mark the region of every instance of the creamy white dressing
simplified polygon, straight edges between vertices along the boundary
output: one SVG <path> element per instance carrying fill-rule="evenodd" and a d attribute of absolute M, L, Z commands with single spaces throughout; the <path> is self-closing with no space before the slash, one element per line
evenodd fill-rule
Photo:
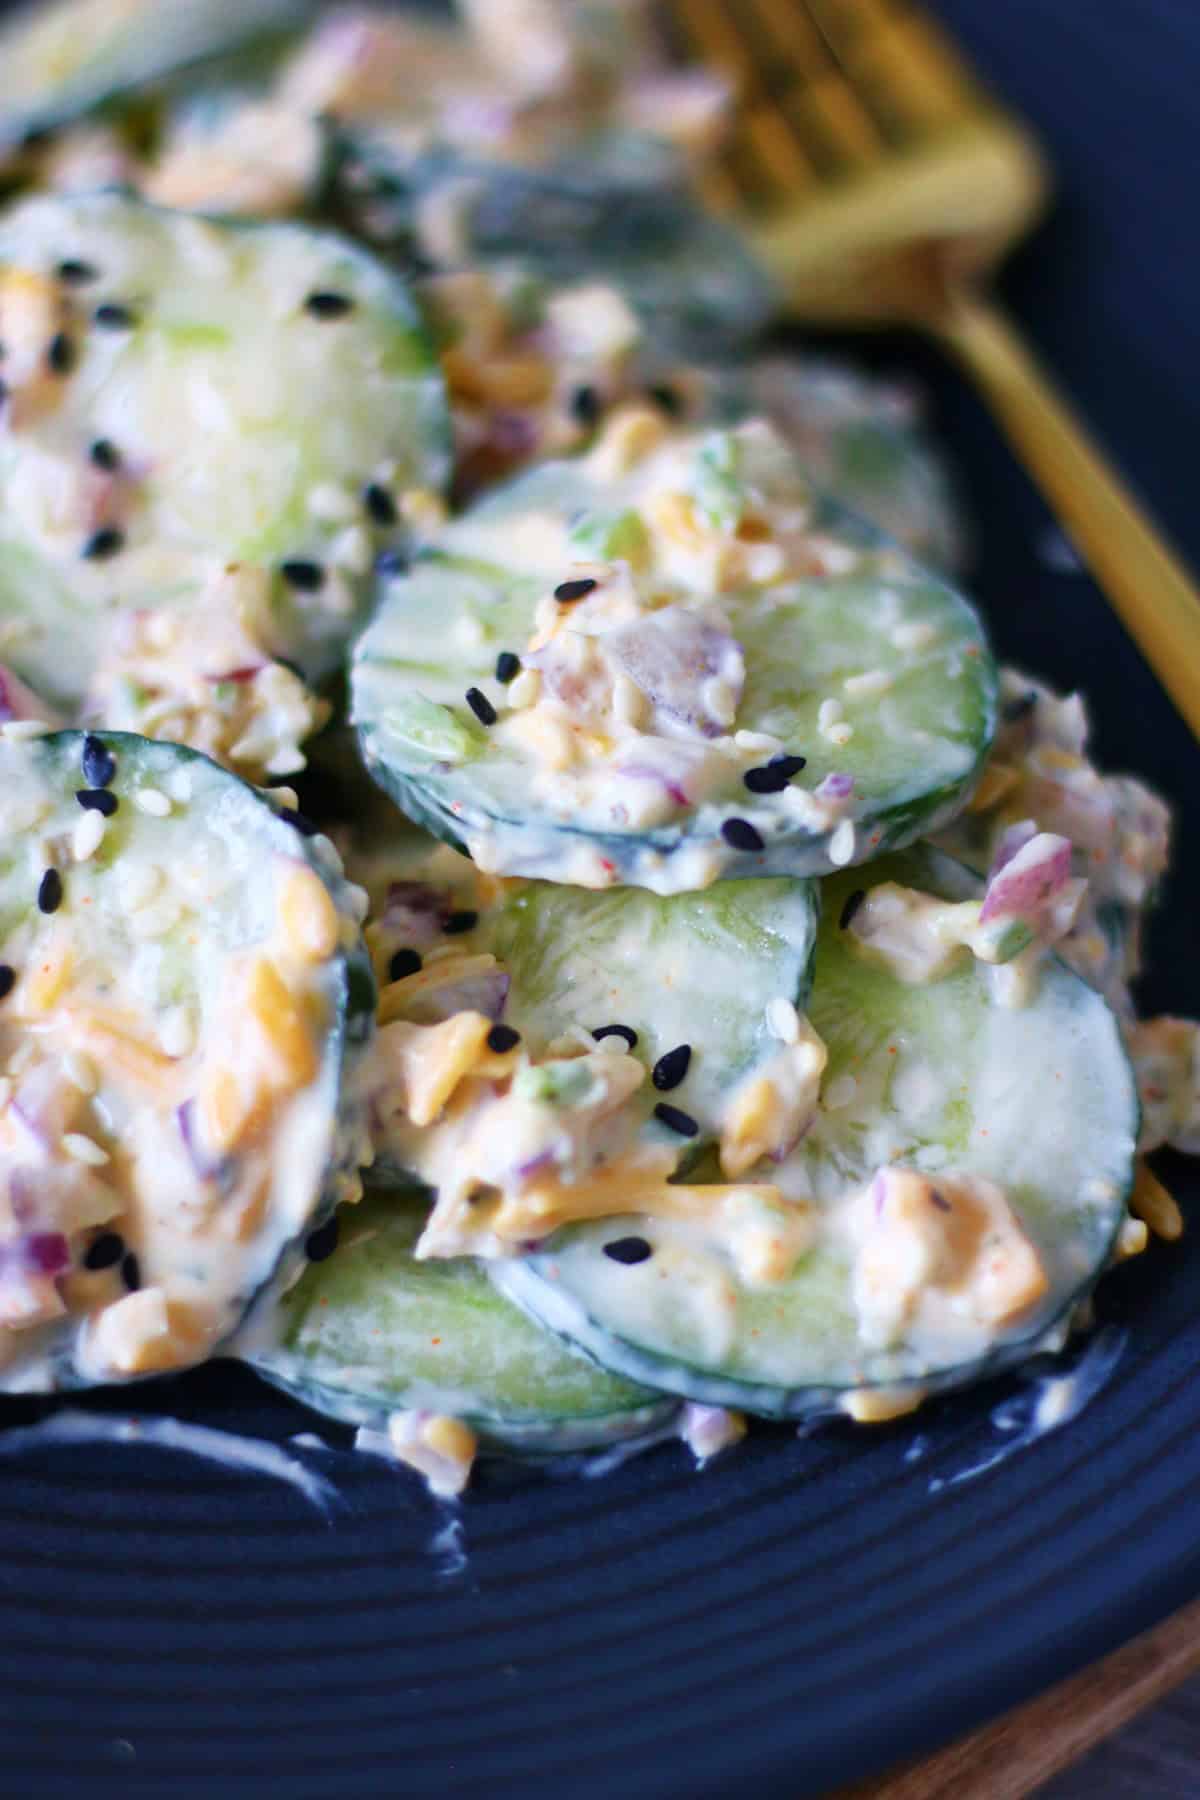
<path fill-rule="evenodd" d="M 117 1444 L 139 1448 L 151 1446 L 217 1464 L 232 1471 L 265 1477 L 288 1485 L 327 1518 L 342 1505 L 341 1496 L 333 1484 L 278 1445 L 244 1435 L 162 1416 L 113 1416 L 66 1407 L 38 1423 L 27 1426 L 10 1426 L 0 1431 L 0 1458 L 22 1457 L 46 1448 L 77 1448 L 98 1444 Z"/>

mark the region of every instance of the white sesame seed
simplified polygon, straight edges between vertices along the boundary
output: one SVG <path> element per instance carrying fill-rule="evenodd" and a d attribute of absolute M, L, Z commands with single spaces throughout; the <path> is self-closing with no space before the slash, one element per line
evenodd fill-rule
<path fill-rule="evenodd" d="M 507 689 L 507 696 L 510 707 L 514 709 L 524 709 L 535 704 L 539 696 L 541 684 L 540 672 L 534 669 L 526 669 L 521 671 Z"/>
<path fill-rule="evenodd" d="M 894 677 L 885 670 L 875 669 L 845 678 L 842 688 L 848 697 L 875 697 L 888 691 L 893 685 Z"/>
<path fill-rule="evenodd" d="M 149 902 L 159 892 L 164 880 L 164 872 L 158 864 L 131 861 L 119 866 L 119 882 L 122 902 L 131 911 L 135 911 Z"/>
<path fill-rule="evenodd" d="M 320 521 L 331 523 L 349 523 L 357 517 L 357 506 L 353 497 L 346 491 L 331 483 L 316 485 L 307 496 L 307 506 L 310 516 Z"/>
<path fill-rule="evenodd" d="M 854 824 L 849 820 L 844 820 L 835 830 L 830 840 L 828 852 L 831 863 L 836 867 L 843 867 L 850 863 L 854 855 L 856 846 Z"/>
<path fill-rule="evenodd" d="M 167 795 L 160 790 L 152 788 L 140 788 L 133 793 L 132 797 L 134 805 L 145 814 L 156 817 L 167 817 L 171 811 L 171 802 Z"/>
<path fill-rule="evenodd" d="M 890 635 L 892 645 L 902 651 L 918 650 L 930 647 L 937 639 L 939 634 L 936 629 L 929 621 L 903 621 L 895 626 Z"/>
<path fill-rule="evenodd" d="M 829 1085 L 822 1097 L 823 1104 L 827 1110 L 838 1110 L 850 1104 L 858 1093 L 858 1081 L 852 1074 L 846 1073 L 834 1079 Z"/>
<path fill-rule="evenodd" d="M 91 1058 L 81 1052 L 67 1052 L 63 1058 L 63 1070 L 69 1082 L 82 1093 L 89 1096 L 95 1093 L 99 1084 L 99 1074 Z"/>
<path fill-rule="evenodd" d="M 105 835 L 107 821 L 99 811 L 89 810 L 83 814 L 75 826 L 72 838 L 72 852 L 75 861 L 82 862 L 91 857 L 99 847 Z"/>
<path fill-rule="evenodd" d="M 823 735 L 827 733 L 830 726 L 842 718 L 844 709 L 840 700 L 834 697 L 828 697 L 820 703 L 818 711 L 818 729 Z"/>
<path fill-rule="evenodd" d="M 854 737 L 854 727 L 845 721 L 838 721 L 831 725 L 825 734 L 829 742 L 838 747 L 844 747 Z"/>
<path fill-rule="evenodd" d="M 703 705 L 718 723 L 727 726 L 732 724 L 736 715 L 737 701 L 737 694 L 731 685 L 717 676 L 707 678 L 703 685 L 701 696 Z"/>
<path fill-rule="evenodd" d="M 165 1055 L 174 1058 L 186 1056 L 195 1046 L 195 1024 L 190 1012 L 186 1007 L 178 1006 L 168 1010 L 162 1019 L 159 1029 L 159 1043 Z"/>
<path fill-rule="evenodd" d="M 129 928 L 133 936 L 140 940 L 151 940 L 163 936 L 177 924 L 181 915 L 179 906 L 168 897 L 153 904 L 144 906 L 134 913 L 129 922 Z"/>
<path fill-rule="evenodd" d="M 765 1010 L 766 1024 L 771 1034 L 786 1044 L 797 1044 L 800 1036 L 800 1023 L 798 1014 L 792 1002 L 784 996 L 775 996 L 768 1003 Z"/>
<path fill-rule="evenodd" d="M 92 1139 L 80 1133 L 66 1133 L 61 1140 L 62 1147 L 66 1154 L 78 1162 L 95 1167 L 103 1166 L 110 1161 L 108 1153 Z"/>
<path fill-rule="evenodd" d="M 12 720 L 0 727 L 0 736 L 9 741 L 21 741 L 45 735 L 51 731 L 51 726 L 40 720 Z"/>
<path fill-rule="evenodd" d="M 456 622 L 454 629 L 455 640 L 467 648 L 477 648 L 482 642 L 485 635 L 480 620 L 468 613 L 462 613 Z"/>
<path fill-rule="evenodd" d="M 782 740 L 769 734 L 741 729 L 734 734 L 734 742 L 738 748 L 754 752 L 776 752 L 783 748 Z"/>
<path fill-rule="evenodd" d="M 347 570 L 352 574 L 363 575 L 370 569 L 372 561 L 372 547 L 369 535 L 363 526 L 356 524 L 338 535 L 330 547 L 330 560 L 335 567 Z"/>

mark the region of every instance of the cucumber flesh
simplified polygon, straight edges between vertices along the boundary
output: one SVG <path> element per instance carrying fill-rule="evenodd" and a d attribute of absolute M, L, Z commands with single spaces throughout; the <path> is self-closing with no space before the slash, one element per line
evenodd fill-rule
<path fill-rule="evenodd" d="M 357 900 L 328 841 L 302 835 L 253 790 L 195 752 L 126 735 L 63 733 L 0 742 L 0 952 L 4 987 L 0 1049 L 9 1077 L 0 1114 L 0 1160 L 10 1204 L 0 1234 L 1 1390 L 22 1391 L 117 1380 L 183 1367 L 207 1357 L 232 1332 L 288 1247 L 339 1201 L 356 1195 L 366 1144 L 357 1068 L 373 1024 L 374 986 L 358 926 Z"/>
<path fill-rule="evenodd" d="M 307 0 L 172 0 L 165 10 L 160 0 L 35 0 L 12 15 L 0 29 L 0 66 L 5 74 L 0 106 L 0 145 L 18 144 L 25 135 L 64 124 L 110 99 L 160 79 L 189 64 L 225 53 L 258 37 L 293 30 L 313 10 Z"/>
<path fill-rule="evenodd" d="M 471 852 L 487 869 L 596 888 L 623 882 L 670 894 L 736 876 L 811 875 L 906 844 L 955 814 L 974 781 L 995 729 L 995 675 L 979 621 L 962 598 L 837 504 L 815 497 L 796 459 L 765 429 L 748 427 L 723 439 L 740 465 L 729 504 L 748 494 L 785 556 L 784 574 L 755 585 L 704 587 L 703 555 L 736 554 L 736 540 L 719 527 L 709 536 L 697 573 L 656 522 L 664 491 L 693 480 L 692 508 L 723 506 L 722 471 L 703 467 L 709 438 L 672 438 L 624 478 L 607 477 L 603 442 L 587 458 L 543 465 L 495 491 L 459 518 L 408 575 L 384 582 L 377 617 L 358 645 L 353 670 L 353 712 L 369 768 L 412 817 Z M 507 689 L 492 678 L 498 651 L 525 654 L 555 587 L 576 574 L 595 577 L 602 591 L 573 610 L 564 641 L 602 629 L 596 607 L 621 591 L 628 556 L 644 647 L 628 671 L 651 721 L 627 727 L 613 709 L 599 720 L 613 747 L 596 749 L 594 720 L 568 717 L 575 763 L 555 761 L 561 736 L 531 740 Z M 746 677 L 731 727 L 689 715 L 688 667 L 729 652 L 729 639 L 741 647 Z M 807 762 L 778 792 L 748 791 L 744 776 L 780 752 Z M 606 519 L 622 523 L 620 549 L 580 547 L 583 526 Z M 495 727 L 480 727 L 464 698 L 477 687 L 499 714 Z M 666 638 L 668 615 L 697 641 L 673 647 Z M 684 695 L 672 720 L 658 697 L 674 683 Z M 819 556 L 827 573 L 801 576 L 787 570 Z M 627 546 L 631 519 L 642 535 L 640 559 Z M 798 514 L 804 521 L 800 544 L 786 535 Z M 714 615 L 728 627 L 703 636 Z"/>
<path fill-rule="evenodd" d="M 422 1263 L 412 1255 L 428 1204 L 419 1195 L 390 1190 L 340 1214 L 341 1242 L 331 1258 L 313 1265 L 276 1301 L 271 1325 L 256 1323 L 252 1367 L 311 1407 L 347 1422 L 379 1428 L 394 1411 L 422 1410 L 460 1417 L 491 1447 L 528 1455 L 557 1454 L 600 1447 L 660 1431 L 675 1411 L 677 1403 L 602 1369 L 532 1322 L 493 1287 L 483 1266 L 468 1259 Z"/>
<path fill-rule="evenodd" d="M 1003 1007 L 989 996 L 987 972 L 973 962 L 928 987 L 907 986 L 851 953 L 838 919 L 856 883 L 894 880 L 957 900 L 978 891 L 971 875 L 947 858 L 921 848 L 827 883 L 810 1017 L 830 1049 L 819 1119 L 778 1175 L 785 1193 L 808 1197 L 815 1208 L 815 1245 L 780 1284 L 751 1286 L 739 1278 L 724 1246 L 713 1247 L 679 1224 L 637 1220 L 570 1227 L 534 1254 L 502 1265 L 500 1284 L 519 1303 L 619 1372 L 691 1398 L 782 1417 L 836 1408 L 851 1389 L 946 1388 L 1031 1356 L 1066 1320 L 1106 1266 L 1125 1215 L 1137 1126 L 1137 1098 L 1115 1020 L 1101 998 L 1063 964 L 1047 960 L 1035 998 L 1021 1010 Z M 886 1165 L 901 1165 L 950 1183 L 961 1172 L 999 1184 L 1042 1262 L 1046 1289 L 1010 1322 L 989 1332 L 947 1332 L 939 1343 L 913 1325 L 882 1345 L 865 1334 L 855 1298 L 852 1240 L 846 1234 L 846 1201 Z M 655 1253 L 633 1268 L 604 1256 L 603 1244 L 624 1229 L 644 1235 Z"/>
<path fill-rule="evenodd" d="M 414 303 L 403 284 L 359 249 L 329 234 L 290 224 L 224 224 L 155 208 L 113 193 L 29 199 L 0 221 L 0 322 L 8 397 L 0 432 L 0 613 L 15 670 L 59 705 L 77 705 L 119 609 L 202 610 L 234 564 L 253 588 L 245 604 L 264 650 L 316 681 L 335 667 L 367 604 L 374 553 L 400 535 L 400 526 L 380 526 L 363 499 L 368 483 L 384 485 L 395 502 L 409 487 L 440 488 L 448 473 L 447 418 L 440 375 Z"/>
<path fill-rule="evenodd" d="M 519 1031 L 522 1050 L 537 1064 L 553 1056 L 555 1043 L 574 1034 L 585 1046 L 614 1026 L 660 1085 L 647 1080 L 634 1099 L 655 1137 L 678 1147 L 678 1135 L 649 1119 L 653 1106 L 664 1099 L 686 1112 L 698 1125 L 696 1146 L 719 1136 L 731 1095 L 780 1055 L 782 1045 L 770 1022 L 772 1006 L 803 1011 L 809 992 L 818 914 L 816 883 L 783 879 L 726 883 L 708 892 L 660 897 L 630 887 L 596 894 L 540 882 L 480 880 L 472 865 L 405 823 L 383 821 L 366 827 L 364 854 L 350 854 L 349 872 L 367 888 L 374 919 L 368 933 L 383 994 L 383 1016 L 424 1022 L 472 1004 Z M 432 951 L 454 951 L 469 959 L 488 953 L 499 961 L 487 997 L 473 990 L 438 1003 L 445 990 L 406 999 L 406 982 L 387 987 L 389 967 L 397 953 L 415 949 L 435 968 Z M 682 1053 L 686 1071 L 677 1079 L 659 1068 L 661 1059 Z"/>

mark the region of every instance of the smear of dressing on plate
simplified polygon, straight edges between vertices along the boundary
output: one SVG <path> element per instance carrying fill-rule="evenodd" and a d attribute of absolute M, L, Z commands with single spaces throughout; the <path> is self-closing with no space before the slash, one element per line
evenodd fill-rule
<path fill-rule="evenodd" d="M 1058 1374 L 1030 1377 L 1027 1390 L 993 1408 L 990 1424 L 1006 1438 L 991 1454 L 948 1477 L 932 1477 L 928 1490 L 931 1495 L 970 1481 L 1079 1416 L 1109 1380 L 1126 1347 L 1128 1335 L 1124 1329 L 1110 1326 L 1097 1331 L 1072 1368 Z"/>
<path fill-rule="evenodd" d="M 326 1517 L 343 1502 L 335 1486 L 277 1445 L 215 1428 L 185 1423 L 174 1419 L 139 1416 L 106 1416 L 69 1408 L 32 1425 L 9 1428 L 0 1433 L 0 1456 L 12 1457 L 45 1446 L 74 1446 L 91 1443 L 146 1444 L 179 1452 L 235 1470 L 267 1477 L 292 1487 Z"/>

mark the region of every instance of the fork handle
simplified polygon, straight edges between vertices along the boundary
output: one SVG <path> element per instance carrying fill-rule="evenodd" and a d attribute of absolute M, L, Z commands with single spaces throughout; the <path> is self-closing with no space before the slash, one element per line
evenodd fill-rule
<path fill-rule="evenodd" d="M 1200 595 L 1179 559 L 1172 553 L 1137 502 L 1111 468 L 1000 309 L 972 293 L 962 292 L 932 321 L 935 334 L 955 352 L 978 383 L 1022 461 L 1042 489 L 1079 552 L 1195 735 L 1200 739 Z"/>

